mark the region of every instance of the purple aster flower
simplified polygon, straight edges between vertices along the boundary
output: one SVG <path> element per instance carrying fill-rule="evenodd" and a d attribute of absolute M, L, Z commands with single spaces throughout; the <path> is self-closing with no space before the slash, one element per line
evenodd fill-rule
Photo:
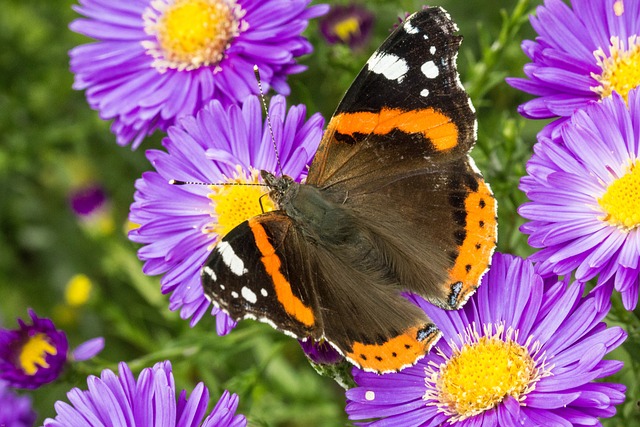
<path fill-rule="evenodd" d="M 74 213 L 80 217 L 89 216 L 102 209 L 105 205 L 107 201 L 107 197 L 103 187 L 95 184 L 92 184 L 75 189 L 69 196 L 69 203 Z"/>
<path fill-rule="evenodd" d="M 5 427 L 32 427 L 36 420 L 37 415 L 33 410 L 31 406 L 31 399 L 27 396 L 20 396 L 14 393 L 8 386 L 6 382 L 0 380 L 0 426 Z"/>
<path fill-rule="evenodd" d="M 357 49 L 366 46 L 371 37 L 374 20 L 374 14 L 364 7 L 356 4 L 349 5 L 336 5 L 332 6 L 328 13 L 319 20 L 320 29 L 322 34 L 328 43 L 333 44 L 340 43 L 349 45 L 353 49 Z"/>
<path fill-rule="evenodd" d="M 611 417 L 615 412 L 615 405 L 623 402 L 625 387 L 619 384 L 593 381 L 616 373 L 622 366 L 622 362 L 602 358 L 626 338 L 626 333 L 619 327 L 608 328 L 602 321 L 607 310 L 599 310 L 593 296 L 582 298 L 583 285 L 577 282 L 569 286 L 561 280 L 547 287 L 530 262 L 509 255 L 495 254 L 490 269 L 476 293 L 462 309 L 455 311 L 442 310 L 418 298 L 414 298 L 442 331 L 443 337 L 426 357 L 413 366 L 396 373 L 378 375 L 354 369 L 354 379 L 359 386 L 347 391 L 347 412 L 352 420 L 380 419 L 366 425 L 403 426 L 540 426 L 599 425 L 598 418 Z"/>
<path fill-rule="evenodd" d="M 243 427 L 247 424 L 244 415 L 235 415 L 238 404 L 238 396 L 225 391 L 212 411 L 205 417 L 209 400 L 209 392 L 203 383 L 199 383 L 188 398 L 185 389 L 177 396 L 170 362 L 164 361 L 143 370 L 136 380 L 127 364 L 119 363 L 119 376 L 110 370 L 103 370 L 100 377 L 91 376 L 87 378 L 88 391 L 73 388 L 67 395 L 70 403 L 59 401 L 55 404 L 57 415 L 54 419 L 49 418 L 44 421 L 44 427 L 83 427 L 89 425 L 107 425 L 185 427 Z"/>
<path fill-rule="evenodd" d="M 513 87 L 539 97 L 522 104 L 518 110 L 524 117 L 535 119 L 562 117 L 564 122 L 575 110 L 583 107 L 591 101 L 607 98 L 614 90 L 626 98 L 629 91 L 640 84 L 640 75 L 637 71 L 640 67 L 640 2 L 619 0 L 571 1 L 572 9 L 560 0 L 546 0 L 543 6 L 537 7 L 537 15 L 531 17 L 531 23 L 538 36 L 535 41 L 523 41 L 522 48 L 532 62 L 524 66 L 524 72 L 527 78 L 510 78 L 506 80 Z M 552 129 L 557 129 L 558 123 L 554 122 Z"/>
<path fill-rule="evenodd" d="M 59 377 L 67 360 L 68 346 L 66 335 L 62 331 L 58 330 L 50 319 L 39 318 L 32 309 L 28 311 L 33 324 L 29 325 L 22 320 L 18 318 L 19 330 L 0 329 L 0 379 L 6 380 L 11 387 L 34 389 L 53 381 Z"/>
<path fill-rule="evenodd" d="M 86 17 L 71 22 L 70 29 L 98 41 L 79 46 L 70 51 L 70 67 L 75 76 L 74 89 L 85 90 L 89 104 L 104 120 L 115 119 L 111 128 L 121 145 L 139 146 L 143 138 L 158 129 L 165 130 L 181 116 L 193 115 L 212 99 L 217 99 L 224 105 L 241 101 L 250 94 L 259 93 L 252 66 L 259 66 L 265 91 L 272 87 L 281 94 L 288 94 L 287 75 L 303 71 L 305 67 L 296 63 L 296 57 L 310 53 L 313 47 L 301 34 L 310 19 L 326 13 L 327 5 L 307 6 L 311 0 L 134 0 L 127 1 L 82 0 L 73 9 Z"/>
<path fill-rule="evenodd" d="M 240 107 L 235 105 L 225 107 L 216 99 L 193 117 L 184 118 L 179 125 L 170 128 L 163 144 L 168 152 L 149 150 L 146 155 L 158 172 L 147 172 L 136 183 L 135 201 L 131 206 L 130 221 L 141 226 L 129 233 L 130 240 L 146 245 L 137 254 L 145 263 L 143 270 L 148 275 L 163 274 L 161 284 L 163 293 L 171 293 L 170 310 L 180 309 L 182 318 L 192 318 L 192 325 L 198 322 L 210 305 L 203 292 L 200 276 L 200 269 L 218 240 L 245 220 L 261 213 L 260 198 L 266 187 L 253 185 L 219 185 L 226 183 L 260 184 L 259 173 L 261 169 L 278 172 L 278 163 L 268 126 L 263 124 L 261 105 L 259 97 L 251 96 Z M 272 128 L 283 173 L 299 180 L 306 176 L 307 166 L 315 153 L 321 137 L 324 120 L 318 113 L 305 122 L 306 108 L 302 105 L 291 107 L 287 114 L 284 96 L 274 96 L 271 100 L 269 111 Z M 221 312 L 217 319 L 218 334 L 226 334 L 235 324 L 228 316 Z M 218 185 L 170 185 L 169 180 L 193 181 Z M 261 201 L 266 211 L 274 208 L 266 197 Z M 213 308 L 212 314 L 217 314 L 219 309 Z"/>
<path fill-rule="evenodd" d="M 640 275 L 640 159 L 640 90 L 631 90 L 628 95 L 628 108 L 622 97 L 617 93 L 574 114 L 568 123 L 561 127 L 559 138 L 552 140 L 540 135 L 539 141 L 534 147 L 535 152 L 527 165 L 528 176 L 522 178 L 520 187 L 531 201 L 522 205 L 519 210 L 520 215 L 529 220 L 520 229 L 529 236 L 529 245 L 543 249 L 532 256 L 532 260 L 540 262 L 539 270 L 542 275 L 553 273 L 562 275 L 574 272 L 576 280 L 587 281 L 598 275 L 598 285 L 613 284 L 622 295 L 624 306 L 630 310 L 637 306 Z"/>
<path fill-rule="evenodd" d="M 103 187 L 100 185 L 94 183 L 78 187 L 71 192 L 68 197 L 70 207 L 81 223 L 90 233 L 105 235 L 113 232 L 115 227 L 112 214 L 112 209 L 110 201 Z"/>
<path fill-rule="evenodd" d="M 34 389 L 58 379 L 68 359 L 68 344 L 65 332 L 58 330 L 50 319 L 39 318 L 32 309 L 28 311 L 33 324 L 29 325 L 22 320 L 18 319 L 19 329 L 13 330 L 0 328 L 0 380 L 5 380 L 10 386 L 18 388 Z M 101 351 L 104 346 L 103 338 L 96 338 L 78 346 L 77 350 L 72 354 L 72 358 L 79 361 L 89 359 Z"/>

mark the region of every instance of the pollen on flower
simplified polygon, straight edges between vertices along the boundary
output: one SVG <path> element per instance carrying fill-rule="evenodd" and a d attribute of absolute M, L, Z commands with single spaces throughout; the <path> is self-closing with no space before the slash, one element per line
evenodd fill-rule
<path fill-rule="evenodd" d="M 600 219 L 609 223 L 627 232 L 632 230 L 640 226 L 640 160 L 637 160 L 629 166 L 628 170 L 625 174 L 609 184 L 605 192 L 598 201 L 605 214 Z"/>
<path fill-rule="evenodd" d="M 517 332 L 511 329 L 505 330 L 504 325 L 484 325 L 484 333 L 481 337 L 473 323 L 460 338 L 464 344 L 461 348 L 452 341 L 450 345 L 454 353 L 449 357 L 438 350 L 445 361 L 438 365 L 432 361 L 425 369 L 425 382 L 427 390 L 423 398 L 450 417 L 450 421 L 460 421 L 479 414 L 496 406 L 509 395 L 521 402 L 525 401 L 527 393 L 535 389 L 535 385 L 542 377 L 551 375 L 543 356 L 539 356 L 539 344 L 531 342 L 531 336 L 523 346 L 517 342 Z"/>
<path fill-rule="evenodd" d="M 616 0 L 613 6 L 615 15 L 617 16 L 621 16 L 624 12 L 624 7 L 623 0 Z"/>
<path fill-rule="evenodd" d="M 154 0 L 143 15 L 145 32 L 155 39 L 143 41 L 143 46 L 154 59 L 153 66 L 162 72 L 169 68 L 180 70 L 192 70 L 204 66 L 217 66 L 224 57 L 231 40 L 246 28 L 246 22 L 242 20 L 245 12 L 234 0 Z"/>
<path fill-rule="evenodd" d="M 208 196 L 214 211 L 211 215 L 217 219 L 204 229 L 205 233 L 214 233 L 220 236 L 224 236 L 241 223 L 264 212 L 275 210 L 275 205 L 269 197 L 262 197 L 268 191 L 266 186 L 256 185 L 261 183 L 258 170 L 252 168 L 248 174 L 238 165 L 234 176 L 226 180 L 227 185 L 210 185 L 211 191 Z"/>
<path fill-rule="evenodd" d="M 591 88 L 603 98 L 610 96 L 613 91 L 618 92 L 626 101 L 628 96 L 629 91 L 640 85 L 640 39 L 635 34 L 628 38 L 626 48 L 620 39 L 615 36 L 611 38 L 611 43 L 608 54 L 601 48 L 594 52 L 597 63 L 603 71 L 599 74 L 592 73 L 592 77 L 597 80 L 601 85 Z"/>
<path fill-rule="evenodd" d="M 49 365 L 46 361 L 47 354 L 56 355 L 58 350 L 48 341 L 46 333 L 37 333 L 36 335 L 30 336 L 24 344 L 19 355 L 19 365 L 24 372 L 28 375 L 35 375 L 39 367 L 48 368 Z"/>

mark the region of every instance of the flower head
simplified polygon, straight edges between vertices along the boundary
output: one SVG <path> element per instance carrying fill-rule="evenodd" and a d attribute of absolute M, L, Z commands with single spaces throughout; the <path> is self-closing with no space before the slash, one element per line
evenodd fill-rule
<path fill-rule="evenodd" d="M 584 107 L 591 101 L 609 97 L 614 90 L 626 98 L 629 91 L 640 84 L 640 9 L 636 1 L 620 0 L 585 1 L 571 0 L 571 8 L 560 0 L 546 0 L 543 6 L 538 6 L 536 16 L 531 16 L 531 24 L 538 34 L 536 41 L 524 40 L 522 48 L 532 62 L 526 65 L 524 71 L 527 77 L 506 79 L 511 86 L 538 97 L 520 106 L 519 112 L 526 117 L 536 119 L 561 117 L 565 120 L 577 109 Z M 561 123 L 554 123 L 554 129 Z"/>
<path fill-rule="evenodd" d="M 67 360 L 68 344 L 65 333 L 57 329 L 51 320 L 38 317 L 33 310 L 28 310 L 33 324 L 29 324 L 18 318 L 19 328 L 15 330 L 0 329 L 0 379 L 6 380 L 11 387 L 34 389 L 53 381 L 59 377 Z"/>
<path fill-rule="evenodd" d="M 31 406 L 31 399 L 27 396 L 20 396 L 14 393 L 8 386 L 6 382 L 0 380 L 0 426 L 5 427 L 32 427 L 36 420 L 37 415 L 33 410 Z"/>
<path fill-rule="evenodd" d="M 292 0 L 285 3 L 277 0 L 135 0 L 124 2 L 100 0 L 83 0 L 74 9 L 85 17 L 70 23 L 71 30 L 98 40 L 93 43 L 78 46 L 70 51 L 70 67 L 75 76 L 74 89 L 84 90 L 90 106 L 99 111 L 103 120 L 115 119 L 112 128 L 120 145 L 132 144 L 135 149 L 146 136 L 158 129 L 165 130 L 181 116 L 193 115 L 212 99 L 218 99 L 224 106 L 239 102 L 247 96 L 259 92 L 252 66 L 259 66 L 265 88 L 273 87 L 279 93 L 288 94 L 287 75 L 303 71 L 305 67 L 296 63 L 296 57 L 312 52 L 312 46 L 301 34 L 310 19 L 322 15 L 328 9 L 325 5 L 307 6 L 311 0 Z"/>
<path fill-rule="evenodd" d="M 621 362 L 603 359 L 604 355 L 619 345 L 627 336 L 620 327 L 607 328 L 601 321 L 607 312 L 599 309 L 593 296 L 582 298 L 583 285 L 576 283 L 570 286 L 561 281 L 547 286 L 528 261 L 508 255 L 495 254 L 490 268 L 477 292 L 461 310 L 445 311 L 417 298 L 417 302 L 443 332 L 443 337 L 426 357 L 413 366 L 397 373 L 378 375 L 354 369 L 354 379 L 359 386 L 347 391 L 347 411 L 353 420 L 379 418 L 388 426 L 484 425 L 488 426 L 595 425 L 599 418 L 613 416 L 616 406 L 624 400 L 624 385 L 591 381 L 616 373 L 622 366 Z"/>
<path fill-rule="evenodd" d="M 87 303 L 91 295 L 93 284 L 91 280 L 87 275 L 81 273 L 79 274 L 75 274 L 68 282 L 65 291 L 65 296 L 66 304 L 71 307 L 79 307 Z"/>
<path fill-rule="evenodd" d="M 101 338 L 95 338 L 77 347 L 70 357 L 68 353 L 68 342 L 64 332 L 57 329 L 50 319 L 39 318 L 32 309 L 28 311 L 33 324 L 29 324 L 18 318 L 19 328 L 14 330 L 0 328 L 0 380 L 5 380 L 11 387 L 33 389 L 56 380 L 61 374 L 67 361 L 71 359 L 78 361 L 86 360 L 93 357 L 103 349 L 105 341 Z"/>
<path fill-rule="evenodd" d="M 67 395 L 70 403 L 59 401 L 55 404 L 57 415 L 54 419 L 45 419 L 44 427 L 79 427 L 89 425 L 119 425 L 142 426 L 161 425 L 165 427 L 246 427 L 246 418 L 242 415 L 235 415 L 238 404 L 238 396 L 225 391 L 211 413 L 205 417 L 209 400 L 209 392 L 203 383 L 199 383 L 188 398 L 184 390 L 177 396 L 170 362 L 164 361 L 143 370 L 136 380 L 128 366 L 120 362 L 118 376 L 110 370 L 102 371 L 100 378 L 91 376 L 87 379 L 88 390 L 72 389 Z"/>
<path fill-rule="evenodd" d="M 329 44 L 334 44 L 339 43 L 346 44 L 353 49 L 364 47 L 370 39 L 372 32 L 374 20 L 374 14 L 364 7 L 356 4 L 349 5 L 336 5 L 332 6 L 328 13 L 319 20 L 320 28 L 322 34 Z"/>
<path fill-rule="evenodd" d="M 621 95 L 615 94 L 576 113 L 567 124 L 561 127 L 559 138 L 552 140 L 541 136 L 534 148 L 535 152 L 527 165 L 528 176 L 522 177 L 521 188 L 532 202 L 521 205 L 519 214 L 530 221 L 520 229 L 529 236 L 529 245 L 542 249 L 530 258 L 539 262 L 540 274 L 567 274 L 575 271 L 576 280 L 587 281 L 598 275 L 599 285 L 613 285 L 622 295 L 623 303 L 628 310 L 637 306 L 640 275 L 640 89 L 628 93 L 628 108 Z"/>
<path fill-rule="evenodd" d="M 71 191 L 68 197 L 70 207 L 82 226 L 90 233 L 97 235 L 109 235 L 115 228 L 111 203 L 103 187 L 94 183 L 81 185 Z"/>
<path fill-rule="evenodd" d="M 74 213 L 80 217 L 89 216 L 104 208 L 107 198 L 105 191 L 101 186 L 93 184 L 86 186 L 74 190 L 69 197 L 69 203 Z"/>
<path fill-rule="evenodd" d="M 129 233 L 130 240 L 147 245 L 139 250 L 138 255 L 145 263 L 143 270 L 148 275 L 164 274 L 161 283 L 163 293 L 171 293 L 170 306 L 171 310 L 181 309 L 182 318 L 191 318 L 194 325 L 204 314 L 211 305 L 204 296 L 200 276 L 200 269 L 218 240 L 244 220 L 261 213 L 259 198 L 266 191 L 263 186 L 239 185 L 220 185 L 226 183 L 259 183 L 259 169 L 278 172 L 278 163 L 269 127 L 263 124 L 260 100 L 252 95 L 240 107 L 233 105 L 225 108 L 220 102 L 214 101 L 193 117 L 186 118 L 177 126 L 171 127 L 163 143 L 168 152 L 149 150 L 146 155 L 156 168 L 156 172 L 147 172 L 136 183 L 135 200 L 131 207 L 130 220 L 141 225 Z M 274 140 L 278 146 L 278 154 L 283 173 L 298 181 L 305 176 L 308 163 L 314 154 L 322 134 L 323 118 L 317 113 L 305 122 L 306 109 L 303 105 L 291 107 L 287 113 L 284 97 L 276 96 L 271 99 L 269 111 Z M 217 316 L 218 334 L 226 333 L 235 325 L 225 314 Z M 171 179 L 219 184 L 215 185 L 170 185 Z M 265 210 L 273 209 L 263 198 Z"/>

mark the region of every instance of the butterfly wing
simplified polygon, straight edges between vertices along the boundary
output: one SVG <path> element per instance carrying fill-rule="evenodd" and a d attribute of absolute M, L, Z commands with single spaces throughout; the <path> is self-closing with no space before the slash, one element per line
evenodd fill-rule
<path fill-rule="evenodd" d="M 472 294 L 488 266 L 496 243 L 496 204 L 491 192 L 468 154 L 475 141 L 476 119 L 470 100 L 460 83 L 455 61 L 462 37 L 455 35 L 457 28 L 442 8 L 429 8 L 412 15 L 395 31 L 371 57 L 343 99 L 330 122 L 308 176 L 307 183 L 320 188 L 328 198 L 348 209 L 379 238 L 379 244 L 399 277 L 402 289 L 417 293 L 444 308 L 457 308 Z"/>
<path fill-rule="evenodd" d="M 475 113 L 469 98 L 460 82 L 456 66 L 456 58 L 462 37 L 455 34 L 457 27 L 444 10 L 438 7 L 432 7 L 413 14 L 395 30 L 371 57 L 343 98 L 328 125 L 323 140 L 311 166 L 307 182 L 327 187 L 335 183 L 350 185 L 349 180 L 377 173 L 377 168 L 370 167 L 376 163 L 383 166 L 387 175 L 432 168 L 434 164 L 465 156 L 475 143 L 476 124 Z"/>
<path fill-rule="evenodd" d="M 381 274 L 366 274 L 355 267 L 347 252 L 330 251 L 324 246 L 311 243 L 294 221 L 282 211 L 273 211 L 253 218 L 239 225 L 221 240 L 211 254 L 202 270 L 202 278 L 205 294 L 216 305 L 236 320 L 251 318 L 267 323 L 292 336 L 303 339 L 326 340 L 352 363 L 366 370 L 378 372 L 394 371 L 412 364 L 426 353 L 439 337 L 439 332 L 422 311 L 402 297 L 392 286 L 384 286 L 384 279 Z"/>
<path fill-rule="evenodd" d="M 322 318 L 323 322 L 324 338 L 340 351 L 351 363 L 363 369 L 380 373 L 396 371 L 413 364 L 425 355 L 440 337 L 440 332 L 423 311 L 401 296 L 395 279 L 374 268 L 362 268 L 367 262 L 354 262 L 357 257 L 364 258 L 365 251 L 359 252 L 351 246 L 326 247 L 318 244 L 313 250 L 313 257 L 321 267 L 316 279 L 316 289 L 323 306 Z"/>
<path fill-rule="evenodd" d="M 434 304 L 447 309 L 458 309 L 474 292 L 489 264 L 496 242 L 495 201 L 489 188 L 467 163 L 461 159 L 440 170 L 433 170 L 417 175 L 399 176 L 385 184 L 366 191 L 362 188 L 351 192 L 342 205 L 348 209 L 379 238 L 378 245 L 386 255 L 387 263 L 392 266 L 398 277 L 401 289 L 419 294 Z"/>

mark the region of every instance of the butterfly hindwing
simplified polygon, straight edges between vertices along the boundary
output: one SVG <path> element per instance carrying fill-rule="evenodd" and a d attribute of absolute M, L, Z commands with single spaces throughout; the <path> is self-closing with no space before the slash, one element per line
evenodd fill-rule
<path fill-rule="evenodd" d="M 378 270 L 371 262 L 370 253 L 377 250 L 376 246 L 368 247 L 368 242 L 361 245 L 345 246 L 319 245 L 315 248 L 314 257 L 320 267 L 316 282 L 316 289 L 322 303 L 324 338 L 340 351 L 350 362 L 363 369 L 380 373 L 395 371 L 413 364 L 427 353 L 440 336 L 440 332 L 424 312 L 401 295 L 395 277 L 389 276 L 385 270 Z M 367 237 L 355 230 L 354 236 Z"/>
<path fill-rule="evenodd" d="M 490 259 L 496 244 L 496 204 L 490 189 L 484 181 L 464 159 L 459 159 L 442 170 L 436 169 L 390 180 L 384 185 L 372 185 L 350 191 L 343 205 L 382 242 L 388 262 L 399 277 L 400 288 L 418 294 L 436 305 L 448 309 L 458 309 L 476 289 L 481 277 L 489 266 Z"/>

